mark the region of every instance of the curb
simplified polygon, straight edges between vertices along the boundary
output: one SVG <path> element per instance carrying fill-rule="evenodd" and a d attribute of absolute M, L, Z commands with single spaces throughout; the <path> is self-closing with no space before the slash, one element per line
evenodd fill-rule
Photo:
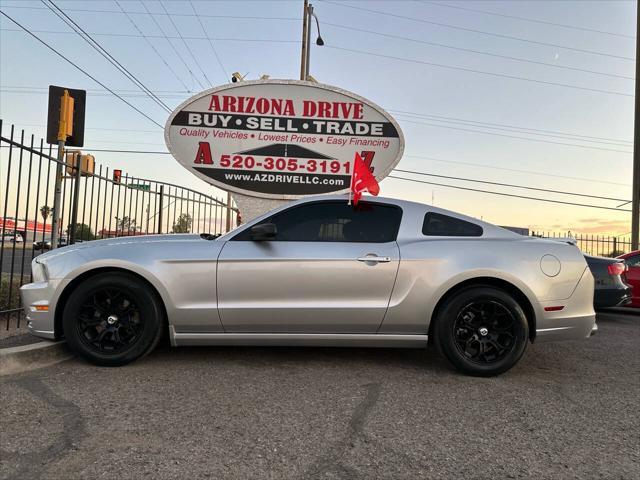
<path fill-rule="evenodd" d="M 68 359 L 74 356 L 64 341 L 42 341 L 32 344 L 0 349 L 0 376 L 8 375 L 22 372 L 54 364 Z"/>

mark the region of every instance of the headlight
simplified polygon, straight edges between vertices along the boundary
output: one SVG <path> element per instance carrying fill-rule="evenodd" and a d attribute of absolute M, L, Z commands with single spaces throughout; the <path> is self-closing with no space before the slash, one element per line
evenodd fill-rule
<path fill-rule="evenodd" d="M 43 282 L 47 280 L 47 275 L 46 266 L 40 263 L 35 260 L 34 259 L 31 266 L 32 270 L 33 282 Z"/>

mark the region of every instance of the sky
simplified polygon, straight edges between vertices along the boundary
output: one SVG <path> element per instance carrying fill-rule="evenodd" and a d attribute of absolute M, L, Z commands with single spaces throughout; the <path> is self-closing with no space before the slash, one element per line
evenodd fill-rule
<path fill-rule="evenodd" d="M 405 154 L 396 168 L 436 175 L 463 178 L 625 200 L 631 199 L 636 1 L 618 1 L 334 1 L 313 1 L 325 46 L 312 46 L 310 72 L 318 81 L 350 90 L 382 106 L 398 120 L 406 136 Z M 219 1 L 53 0 L 62 9 L 172 109 L 203 89 L 228 83 L 233 71 L 255 80 L 265 73 L 274 78 L 299 78 L 302 0 Z M 166 151 L 163 130 L 20 30 L 5 17 L 0 17 L 0 119 L 39 137 L 45 135 L 49 84 L 88 90 L 84 152 L 96 149 Z M 429 203 L 498 224 L 550 231 L 622 235 L 630 233 L 630 213 L 473 192 L 451 186 L 615 208 L 624 202 L 398 172 L 396 176 L 440 184 L 433 185 L 391 178 L 381 181 L 381 195 Z M 40 1 L 0 0 L 1 9 L 163 126 L 169 115 L 72 31 Z M 169 181 L 202 190 L 206 187 L 169 155 L 95 152 L 98 163 L 141 177 Z"/>

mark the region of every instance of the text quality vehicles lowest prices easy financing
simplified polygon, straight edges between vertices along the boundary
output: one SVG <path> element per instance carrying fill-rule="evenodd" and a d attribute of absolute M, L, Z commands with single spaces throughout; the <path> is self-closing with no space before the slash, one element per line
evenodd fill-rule
<path fill-rule="evenodd" d="M 475 219 L 419 203 L 382 198 L 349 205 L 346 196 L 309 197 L 283 206 L 218 238 L 198 234 L 154 236 L 100 240 L 62 248 L 38 256 L 32 263 L 34 282 L 20 288 L 32 334 L 51 339 L 63 337 L 80 356 L 99 365 L 125 365 L 153 349 L 167 328 L 172 345 L 270 345 L 423 347 L 432 341 L 455 367 L 468 374 L 489 376 L 504 372 L 517 363 L 530 341 L 584 339 L 596 330 L 593 306 L 594 280 L 580 251 L 574 246 L 555 241 L 525 237 Z"/>

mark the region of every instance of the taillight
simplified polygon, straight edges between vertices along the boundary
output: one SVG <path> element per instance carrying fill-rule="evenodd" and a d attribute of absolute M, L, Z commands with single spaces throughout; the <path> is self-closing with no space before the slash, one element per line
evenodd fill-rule
<path fill-rule="evenodd" d="M 617 275 L 621 275 L 625 272 L 626 268 L 625 264 L 621 262 L 610 264 L 609 264 L 607 268 L 608 268 L 608 273 L 613 276 Z"/>

